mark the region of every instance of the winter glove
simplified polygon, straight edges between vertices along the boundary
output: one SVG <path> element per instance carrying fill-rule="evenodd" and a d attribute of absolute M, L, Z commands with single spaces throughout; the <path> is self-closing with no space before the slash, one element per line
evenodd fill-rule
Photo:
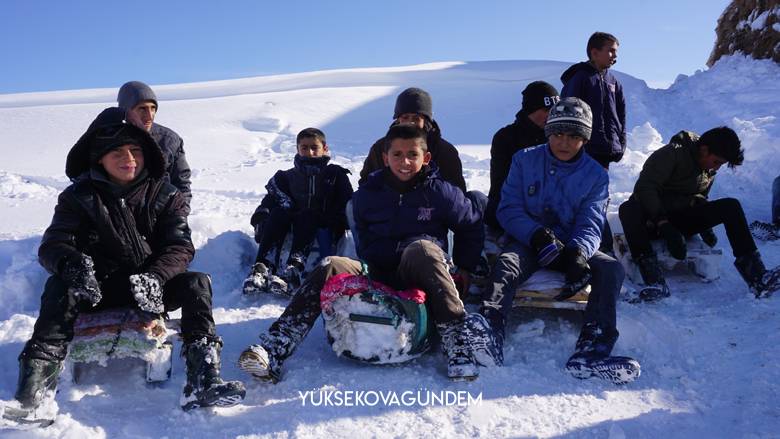
<path fill-rule="evenodd" d="M 659 233 L 665 241 L 668 250 L 673 257 L 679 260 L 684 260 L 686 257 L 687 249 L 685 237 L 669 222 L 663 222 L 658 228 Z"/>
<path fill-rule="evenodd" d="M 553 232 L 546 228 L 539 228 L 533 235 L 530 242 L 532 246 L 537 253 L 538 257 L 538 262 L 541 267 L 545 267 L 551 264 L 559 257 L 560 253 L 563 248 L 563 244 L 557 238 Z"/>
<path fill-rule="evenodd" d="M 269 209 L 261 207 L 258 207 L 250 219 L 250 223 L 254 229 L 254 238 L 257 243 L 260 243 L 262 239 L 262 230 L 265 223 L 270 213 Z"/>
<path fill-rule="evenodd" d="M 152 313 L 159 314 L 164 312 L 164 307 L 162 299 L 162 289 L 160 281 L 156 274 L 148 273 L 135 274 L 130 276 L 131 291 L 141 310 Z"/>
<path fill-rule="evenodd" d="M 77 302 L 87 302 L 94 306 L 98 304 L 102 298 L 102 295 L 99 284 L 95 276 L 94 265 L 93 261 L 90 256 L 81 253 L 78 257 L 66 259 L 60 274 L 62 279 L 68 287 L 68 294 Z"/>
<path fill-rule="evenodd" d="M 717 237 L 714 232 L 712 228 L 710 228 L 700 232 L 700 236 L 706 245 L 713 249 L 717 243 Z"/>
<path fill-rule="evenodd" d="M 565 247 L 561 256 L 561 263 L 565 271 L 565 283 L 561 292 L 553 299 L 558 300 L 565 300 L 573 296 L 588 285 L 591 279 L 591 271 L 586 259 L 579 247 Z"/>

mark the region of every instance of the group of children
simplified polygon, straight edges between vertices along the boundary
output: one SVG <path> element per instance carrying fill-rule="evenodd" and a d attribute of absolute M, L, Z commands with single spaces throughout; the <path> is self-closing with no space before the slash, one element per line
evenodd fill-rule
<path fill-rule="evenodd" d="M 619 82 L 607 70 L 615 62 L 618 44 L 613 35 L 596 32 L 587 45 L 589 61 L 575 65 L 564 74 L 563 98 L 551 84 L 532 81 L 523 92 L 523 106 L 513 123 L 495 134 L 491 150 L 491 186 L 489 196 L 467 191 L 457 150 L 441 136 L 428 92 L 414 87 L 399 94 L 388 133 L 371 147 L 354 193 L 346 169 L 331 163 L 325 133 L 313 127 L 299 132 L 293 169 L 277 172 L 266 185 L 267 193 L 250 220 L 260 249 L 242 290 L 248 294 L 266 291 L 292 296 L 289 305 L 258 342 L 240 353 L 239 368 L 262 380 L 276 382 L 282 377 L 282 364 L 294 352 L 320 315 L 320 292 L 328 279 L 340 273 L 363 274 L 394 288 L 417 287 L 426 293 L 428 309 L 448 360 L 448 376 L 454 380 L 475 380 L 481 366 L 502 365 L 507 322 L 516 288 L 540 268 L 562 272 L 566 281 L 556 300 L 564 300 L 591 285 L 582 328 L 566 369 L 579 378 L 597 376 L 619 383 L 631 381 L 641 373 L 637 360 L 610 355 L 619 334 L 616 324 L 616 303 L 624 277 L 623 268 L 602 244 L 605 232 L 610 162 L 620 160 L 625 148 L 625 102 Z M 118 108 L 105 110 L 71 149 L 66 167 L 73 184 L 60 195 L 52 223 L 45 233 L 39 252 L 41 263 L 52 274 L 46 284 L 34 332 L 20 356 L 20 376 L 16 396 L 21 416 L 29 416 L 54 387 L 73 334 L 73 324 L 79 312 L 115 306 L 134 306 L 159 314 L 182 307 L 182 335 L 188 376 L 181 403 L 184 409 L 237 403 L 246 395 L 241 382 L 225 382 L 219 377 L 221 340 L 216 334 L 211 311 L 211 288 L 209 275 L 185 271 L 194 254 L 187 219 L 189 211 L 189 171 L 179 136 L 153 122 L 158 106 L 153 91 L 143 83 L 131 82 L 119 89 Z M 737 200 L 707 200 L 716 169 L 725 163 L 735 167 L 743 162 L 740 141 L 732 130 L 721 126 L 699 136 L 683 131 L 648 158 L 632 195 L 619 209 L 633 259 L 639 265 L 646 287 L 638 293 L 647 302 L 670 295 L 649 241 L 661 236 L 674 256 L 684 259 L 686 238 L 698 233 L 712 247 L 717 241 L 710 228 L 724 223 L 736 260 L 735 265 L 758 298 L 778 290 L 780 273 L 764 268 Z M 487 281 L 479 312 L 467 313 L 453 278 L 449 252 L 464 284 L 480 269 L 486 232 L 503 248 Z M 351 227 L 358 260 L 336 255 L 335 245 Z M 316 240 L 322 260 L 306 275 L 305 263 Z M 289 231 L 293 237 L 288 257 L 282 264 L 278 250 Z M 447 232 L 455 233 L 450 253 Z"/>

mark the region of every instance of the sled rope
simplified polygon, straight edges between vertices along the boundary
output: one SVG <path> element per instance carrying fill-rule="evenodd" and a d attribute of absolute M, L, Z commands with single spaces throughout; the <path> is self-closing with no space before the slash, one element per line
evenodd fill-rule
<path fill-rule="evenodd" d="M 107 353 L 107 356 L 110 358 L 115 351 L 121 337 L 122 331 L 124 326 L 129 319 L 132 309 L 127 309 L 124 313 L 122 319 L 117 328 L 111 347 Z"/>

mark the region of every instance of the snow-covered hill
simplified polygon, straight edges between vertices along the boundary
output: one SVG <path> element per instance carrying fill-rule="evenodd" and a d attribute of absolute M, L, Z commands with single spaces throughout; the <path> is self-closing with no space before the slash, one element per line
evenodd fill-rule
<path fill-rule="evenodd" d="M 541 79 L 560 87 L 559 75 L 569 63 L 547 61 L 445 62 L 396 68 L 340 70 L 155 87 L 161 102 L 157 121 L 181 133 L 193 172 L 193 208 L 190 223 L 198 252 L 191 269 L 213 273 L 217 330 L 225 339 L 223 375 L 248 382 L 246 402 L 234 408 L 184 414 L 177 406 L 184 375 L 182 360 L 177 357 L 172 380 L 160 388 L 148 388 L 137 375 L 120 373 L 78 386 L 62 380 L 58 399 L 61 413 L 53 427 L 17 437 L 185 437 L 284 436 L 421 437 L 477 436 L 494 437 L 780 437 L 780 370 L 780 298 L 756 302 L 734 271 L 723 228 L 715 229 L 725 251 L 720 280 L 708 285 L 683 276 L 672 277 L 673 298 L 656 305 L 618 305 L 620 337 L 615 353 L 636 356 L 643 364 L 643 375 L 636 383 L 620 388 L 598 381 L 578 381 L 563 373 L 562 366 L 573 347 L 579 329 L 578 315 L 523 312 L 512 316 L 504 368 L 487 370 L 474 383 L 454 384 L 445 379 L 444 360 L 434 353 L 400 367 L 369 367 L 335 357 L 319 324 L 287 364 L 284 380 L 275 386 L 253 383 L 234 366 L 239 353 L 283 311 L 284 302 L 270 298 L 247 302 L 238 291 L 256 250 L 248 219 L 262 196 L 265 183 L 277 169 L 290 167 L 298 130 L 313 125 L 326 131 L 334 160 L 353 171 L 353 184 L 369 146 L 387 130 L 396 94 L 410 85 L 425 88 L 434 98 L 434 114 L 446 138 L 459 148 L 469 189 L 489 190 L 489 144 L 495 130 L 513 121 L 526 83 Z M 68 185 L 63 166 L 67 151 L 99 111 L 113 104 L 116 89 L 0 95 L 0 208 L 4 214 L 0 231 L 0 399 L 12 399 L 17 373 L 16 356 L 32 331 L 46 274 L 36 261 L 37 244 L 50 219 L 58 192 Z M 749 219 L 769 219 L 770 180 L 780 173 L 780 68 L 776 63 L 734 56 L 723 58 L 709 70 L 678 79 L 668 90 L 649 89 L 642 80 L 618 73 L 628 99 L 629 150 L 623 161 L 611 168 L 612 211 L 628 197 L 645 157 L 682 128 L 700 132 L 717 125 L 731 125 L 742 138 L 747 160 L 737 171 L 722 170 L 712 196 L 735 196 L 743 201 Z M 350 391 L 464 391 L 482 395 L 482 405 L 468 407 L 423 406 L 315 407 L 304 403 L 299 392 L 323 389 Z M 780 265 L 780 244 L 759 244 L 767 266 Z"/>

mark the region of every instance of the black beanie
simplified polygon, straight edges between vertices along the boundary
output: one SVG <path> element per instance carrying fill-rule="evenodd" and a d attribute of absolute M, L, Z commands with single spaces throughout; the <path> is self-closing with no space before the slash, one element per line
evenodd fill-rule
<path fill-rule="evenodd" d="M 140 139 L 137 131 L 131 128 L 126 124 L 115 124 L 100 127 L 96 129 L 92 137 L 89 148 L 89 160 L 92 165 L 96 164 L 102 157 L 114 148 L 129 144 L 142 146 L 142 139 Z"/>
<path fill-rule="evenodd" d="M 522 92 L 523 97 L 522 108 L 524 110 L 529 114 L 541 108 L 550 108 L 560 100 L 559 93 L 555 87 L 548 83 L 543 81 L 535 81 L 528 84 Z"/>
<path fill-rule="evenodd" d="M 140 103 L 146 101 L 152 101 L 157 107 L 158 104 L 156 96 L 153 90 L 145 83 L 138 81 L 131 81 L 122 85 L 119 90 L 117 98 L 118 106 L 127 112 Z"/>
<path fill-rule="evenodd" d="M 432 101 L 430 95 L 422 89 L 413 87 L 403 91 L 397 98 L 395 106 L 393 119 L 396 119 L 403 114 L 410 113 L 420 114 L 426 116 L 429 120 L 433 120 L 432 107 Z"/>

